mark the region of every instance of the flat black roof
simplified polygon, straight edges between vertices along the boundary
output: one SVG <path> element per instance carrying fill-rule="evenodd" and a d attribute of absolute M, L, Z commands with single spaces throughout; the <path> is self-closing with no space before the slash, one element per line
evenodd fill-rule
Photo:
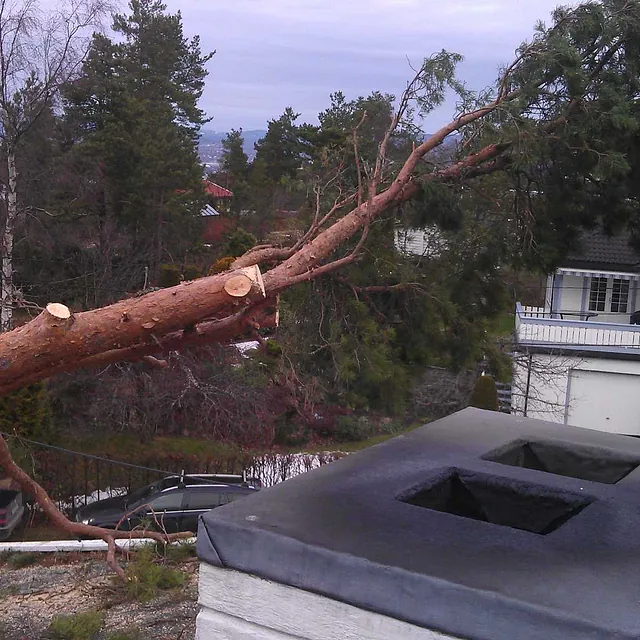
<path fill-rule="evenodd" d="M 469 409 L 208 513 L 199 524 L 198 553 L 204 561 L 274 580 L 458 637 L 482 640 L 640 639 L 640 466 L 640 440 L 475 409 Z"/>

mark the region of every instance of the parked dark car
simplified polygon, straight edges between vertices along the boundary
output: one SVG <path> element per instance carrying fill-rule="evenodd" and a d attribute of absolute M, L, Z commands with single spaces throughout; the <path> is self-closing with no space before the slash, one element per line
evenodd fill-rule
<path fill-rule="evenodd" d="M 24 513 L 23 495 L 20 491 L 5 489 L 0 489 L 0 541 L 8 539 L 13 531 L 22 520 Z"/>
<path fill-rule="evenodd" d="M 198 517 L 205 512 L 256 492 L 260 487 L 259 482 L 254 479 L 247 479 L 242 476 L 211 474 L 189 475 L 183 474 L 179 476 L 170 476 L 126 495 L 97 501 L 79 509 L 76 515 L 76 520 L 83 523 L 108 528 L 117 528 L 121 530 L 130 530 L 142 526 L 170 533 L 184 531 L 197 532 Z"/>

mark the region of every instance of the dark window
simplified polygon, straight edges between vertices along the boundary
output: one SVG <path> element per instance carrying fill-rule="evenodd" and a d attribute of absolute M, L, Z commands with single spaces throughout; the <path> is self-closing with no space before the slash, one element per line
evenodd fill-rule
<path fill-rule="evenodd" d="M 224 503 L 221 499 L 223 494 L 218 493 L 210 490 L 196 490 L 188 492 L 187 509 L 196 510 L 205 510 L 212 509 Z"/>
<path fill-rule="evenodd" d="M 244 497 L 245 494 L 241 493 L 227 493 L 221 495 L 221 504 L 226 504 L 234 501 L 240 498 Z"/>
<path fill-rule="evenodd" d="M 611 302 L 611 313 L 627 313 L 629 291 L 629 280 L 614 279 L 613 284 Z"/>
<path fill-rule="evenodd" d="M 157 497 L 149 503 L 154 511 L 176 511 L 182 509 L 183 493 L 182 491 L 172 491 L 163 494 Z"/>
<path fill-rule="evenodd" d="M 605 311 L 607 284 L 607 279 L 602 277 L 591 277 L 589 304 L 589 310 L 600 312 Z"/>

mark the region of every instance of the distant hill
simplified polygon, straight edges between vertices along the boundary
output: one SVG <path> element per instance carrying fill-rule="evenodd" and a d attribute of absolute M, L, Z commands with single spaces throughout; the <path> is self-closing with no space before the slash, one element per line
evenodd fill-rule
<path fill-rule="evenodd" d="M 215 170 L 218 168 L 220 159 L 222 152 L 222 140 L 227 136 L 227 132 L 220 132 L 203 128 L 201 132 L 201 136 L 199 144 L 199 155 L 201 160 L 206 166 L 208 170 Z M 266 130 L 243 130 L 244 148 L 251 162 L 255 155 L 254 144 L 266 134 Z"/>
<path fill-rule="evenodd" d="M 208 171 L 214 171 L 218 169 L 221 155 L 223 150 L 222 145 L 222 140 L 227 136 L 227 132 L 222 132 L 206 129 L 201 130 L 201 136 L 199 144 L 199 153 L 200 159 L 206 167 Z M 254 160 L 255 154 L 254 144 L 262 138 L 266 134 L 266 130 L 243 130 L 244 145 L 244 149 L 250 161 Z M 454 150 L 461 138 L 458 134 L 451 134 L 436 152 L 439 154 L 451 154 Z M 431 135 L 426 133 L 425 139 Z"/>

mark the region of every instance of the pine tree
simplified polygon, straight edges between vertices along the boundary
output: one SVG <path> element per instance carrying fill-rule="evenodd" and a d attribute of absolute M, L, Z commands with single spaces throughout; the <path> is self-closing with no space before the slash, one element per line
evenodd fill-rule
<path fill-rule="evenodd" d="M 230 206 L 232 213 L 238 214 L 247 207 L 249 166 L 248 157 L 244 150 L 244 140 L 242 134 L 242 129 L 237 130 L 232 129 L 222 141 L 223 152 L 221 158 L 219 176 L 218 180 L 235 194 Z"/>
<path fill-rule="evenodd" d="M 95 36 L 94 43 L 83 69 L 83 77 L 66 90 L 66 109 L 68 121 L 78 132 L 81 141 L 76 151 L 96 167 L 103 194 L 97 204 L 103 223 L 112 220 L 119 228 L 126 228 L 133 262 L 118 265 L 127 271 L 129 284 L 137 280 L 137 287 L 142 288 L 144 267 L 149 267 L 152 279 L 159 280 L 162 264 L 170 256 L 176 261 L 198 240 L 201 224 L 200 213 L 204 199 L 202 180 L 203 173 L 196 150 L 199 131 L 206 118 L 198 103 L 207 73 L 206 64 L 213 54 L 202 55 L 198 38 L 185 39 L 180 14 L 167 14 L 165 5 L 155 0 L 131 0 L 128 14 L 114 16 L 113 30 L 124 39 L 119 44 L 102 35 Z"/>

